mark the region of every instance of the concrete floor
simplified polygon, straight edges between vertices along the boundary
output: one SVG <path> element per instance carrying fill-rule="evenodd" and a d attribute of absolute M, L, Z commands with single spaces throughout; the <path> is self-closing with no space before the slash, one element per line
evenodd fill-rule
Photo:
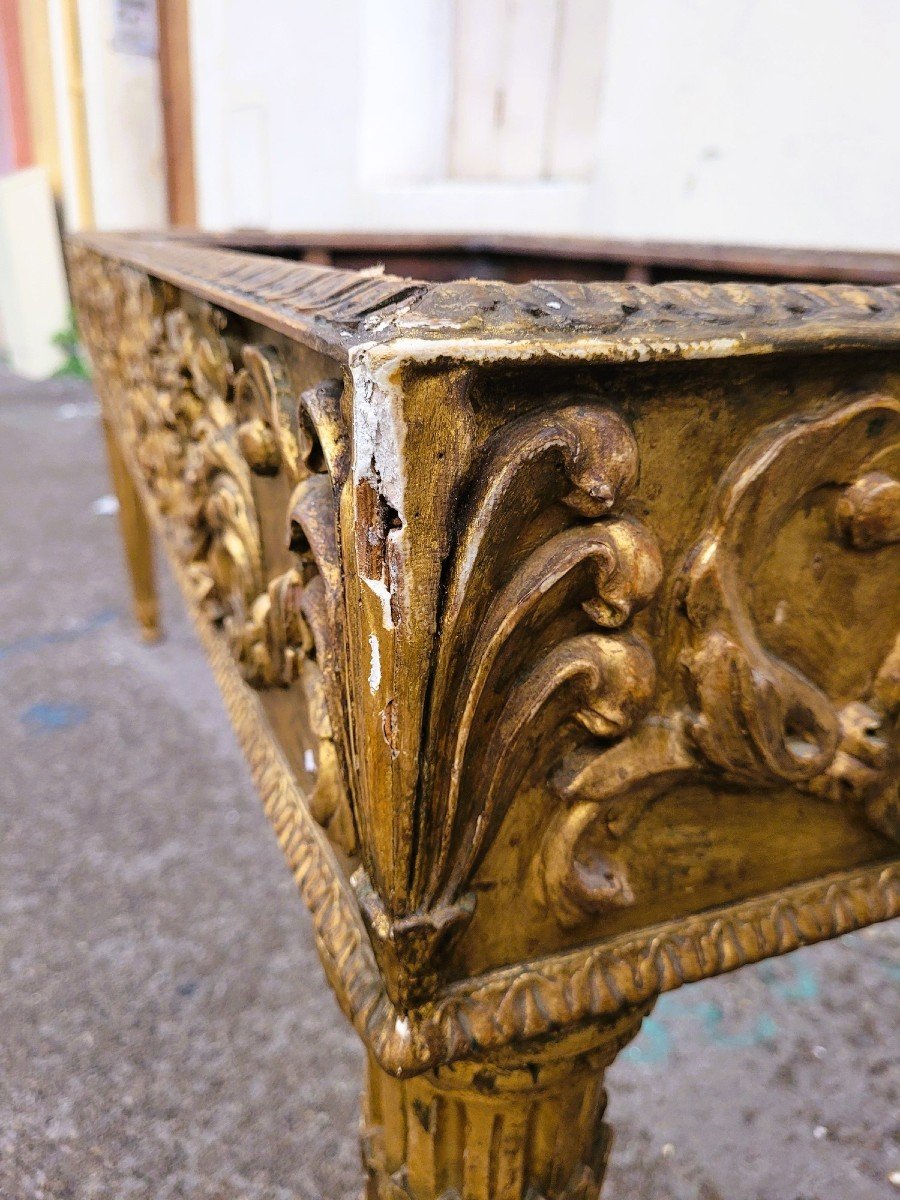
<path fill-rule="evenodd" d="M 26 385 L 0 374 L 0 738 L 4 747 L 0 795 L 0 1192 L 2 1200 L 129 1198 L 224 1200 L 357 1200 L 361 1183 L 355 1137 L 362 1056 L 317 967 L 308 919 L 260 809 L 207 668 L 168 579 L 163 583 L 167 641 L 143 648 L 132 627 L 93 400 L 83 384 Z M 898 926 L 883 926 L 663 998 L 640 1037 L 610 1073 L 610 1117 L 618 1132 L 607 1187 L 611 1200 L 878 1200 L 900 1195 L 897 1113 Z"/>

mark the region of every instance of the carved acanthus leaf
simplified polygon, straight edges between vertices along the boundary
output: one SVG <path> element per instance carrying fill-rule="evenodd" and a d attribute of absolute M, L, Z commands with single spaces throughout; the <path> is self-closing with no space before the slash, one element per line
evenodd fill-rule
<path fill-rule="evenodd" d="M 245 458 L 253 471 L 262 475 L 274 475 L 283 470 L 294 485 L 306 468 L 300 445 L 288 417 L 289 410 L 293 407 L 290 385 L 282 358 L 273 348 L 245 345 L 241 352 L 243 367 L 236 377 L 234 385 L 234 401 L 238 443 Z"/>
<path fill-rule="evenodd" d="M 599 406 L 572 405 L 540 419 L 524 418 L 501 430 L 486 450 L 479 480 L 467 507 L 464 530 L 450 576 L 431 709 L 432 738 L 438 753 L 426 761 L 448 765 L 428 784 L 433 793 L 430 827 L 440 840 L 419 866 L 420 887 L 413 900 L 425 905 L 457 896 L 477 865 L 533 755 L 533 744 L 547 727 L 568 716 L 590 711 L 591 681 L 598 692 L 615 690 L 613 671 L 603 669 L 596 641 L 583 643 L 581 654 L 558 643 L 534 661 L 534 650 L 561 611 L 581 609 L 593 624 L 616 629 L 654 593 L 660 570 L 656 546 L 637 521 L 613 518 L 589 525 L 571 524 L 572 515 L 600 517 L 624 499 L 637 479 L 637 454 L 633 436 L 619 416 Z M 522 536 L 526 546 L 536 538 L 530 527 L 551 517 L 553 504 L 562 505 L 550 527 L 570 525 L 542 541 L 510 572 L 496 548 Z M 521 675 L 524 666 L 528 675 L 517 685 L 508 684 L 503 709 L 491 719 L 493 735 L 469 742 L 498 676 Z M 590 646 L 590 660 L 586 669 L 584 653 Z M 469 810 L 459 812 L 463 797 Z"/>
<path fill-rule="evenodd" d="M 307 581 L 299 594 L 299 604 L 310 630 L 315 648 L 317 707 L 324 705 L 328 715 L 328 748 L 320 746 L 320 762 L 326 758 L 331 765 L 328 785 L 329 793 L 334 797 L 339 789 L 343 794 L 341 824 L 345 831 L 342 843 L 352 846 L 356 841 L 346 830 L 352 823 L 349 797 L 353 795 L 354 777 L 352 764 L 349 718 L 346 702 L 346 647 L 341 567 L 335 527 L 332 485 L 328 474 L 311 474 L 299 483 L 290 500 L 287 525 L 289 546 L 298 558 Z"/>
<path fill-rule="evenodd" d="M 472 911 L 471 882 L 528 771 L 537 761 L 550 733 L 572 722 L 609 737 L 621 736 L 643 713 L 654 691 L 655 669 L 651 653 L 636 634 L 624 631 L 634 613 L 650 601 L 660 581 L 661 565 L 655 541 L 637 520 L 617 512 L 638 479 L 637 447 L 623 418 L 596 402 L 583 402 L 509 423 L 487 441 L 459 517 L 459 540 L 448 568 L 444 602 L 439 614 L 435 672 L 430 691 L 415 832 L 411 840 L 410 887 L 404 906 L 389 912 L 368 874 L 358 876 L 358 890 L 386 975 L 402 999 L 404 962 L 415 963 L 419 985 L 430 984 L 422 965 Z"/>
<path fill-rule="evenodd" d="M 300 677 L 303 665 L 313 646 L 312 634 L 301 610 L 302 580 L 297 570 L 292 568 L 270 581 L 266 590 L 254 600 L 246 616 L 242 618 L 236 613 L 228 614 L 224 620 L 224 629 L 233 653 L 247 682 L 256 687 L 287 686 Z"/>

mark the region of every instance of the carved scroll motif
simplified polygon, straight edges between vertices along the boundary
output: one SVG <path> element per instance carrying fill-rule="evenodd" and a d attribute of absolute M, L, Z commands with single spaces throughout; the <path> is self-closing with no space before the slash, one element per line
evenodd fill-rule
<path fill-rule="evenodd" d="M 302 680 L 311 722 L 319 738 L 318 773 L 312 804 L 314 814 L 326 828 L 336 830 L 335 839 L 349 854 L 356 851 L 357 837 L 352 821 L 350 802 L 354 782 L 350 736 L 350 715 L 345 701 L 346 673 L 346 645 L 340 559 L 336 536 L 332 487 L 330 476 L 323 471 L 309 475 L 298 484 L 291 498 L 288 521 L 290 549 L 298 556 L 305 581 L 299 596 L 299 606 L 311 632 L 316 654 L 305 662 Z M 307 461 L 322 461 L 322 449 L 311 435 L 306 446 Z M 335 400 L 341 391 L 330 383 L 326 386 Z M 316 396 L 304 395 L 304 402 L 308 409 Z"/>
<path fill-rule="evenodd" d="M 638 476 L 637 450 L 632 433 L 620 417 L 600 404 L 583 403 L 515 421 L 489 439 L 459 518 L 459 537 L 448 570 L 437 636 L 436 664 L 430 692 L 407 912 L 391 921 L 362 871 L 355 880 L 386 975 L 401 989 L 404 963 L 416 963 L 419 981 L 428 979 L 422 969 L 446 936 L 468 918 L 474 902 L 469 886 L 528 770 L 542 760 L 547 768 L 547 738 L 570 720 L 604 738 L 621 737 L 648 708 L 655 684 L 655 665 L 646 644 L 630 628 L 632 615 L 652 598 L 660 579 L 660 559 L 654 539 L 638 521 L 620 511 Z"/>
<path fill-rule="evenodd" d="M 628 881 L 613 851 L 647 806 L 669 786 L 684 779 L 717 774 L 738 786 L 767 787 L 788 785 L 860 809 L 871 823 L 890 837 L 900 837 L 897 796 L 896 727 L 900 703 L 898 645 L 894 648 L 864 695 L 838 704 L 796 667 L 776 657 L 763 644 L 750 611 L 747 583 L 767 552 L 776 532 L 809 496 L 832 494 L 833 534 L 853 552 L 864 552 L 900 541 L 900 485 L 888 472 L 873 468 L 897 442 L 900 406 L 892 397 L 871 395 L 852 399 L 824 413 L 780 423 L 767 430 L 734 461 L 716 491 L 706 529 L 686 559 L 675 591 L 686 637 L 682 658 L 691 703 L 683 709 L 649 717 L 625 740 L 612 748 L 588 747 L 572 753 L 554 777 L 558 792 L 574 807 L 549 836 L 544 850 L 544 872 L 559 896 L 561 921 L 574 923 L 592 910 L 590 903 L 572 903 L 571 880 L 577 878 L 577 845 L 582 840 L 586 867 L 605 878 L 611 897 L 628 895 Z M 563 857 L 560 842 L 576 848 Z"/>
<path fill-rule="evenodd" d="M 271 346 L 242 345 L 237 371 L 225 335 L 226 315 L 206 304 L 189 313 L 178 305 L 176 292 L 128 269 L 94 271 L 87 255 L 76 275 L 83 332 L 95 363 L 116 386 L 116 431 L 159 510 L 197 602 L 208 619 L 220 628 L 246 682 L 259 689 L 299 684 L 305 694 L 318 750 L 312 809 L 338 844 L 351 853 L 356 841 L 347 793 L 345 756 L 334 748 L 334 727 L 343 732 L 346 720 L 342 703 L 324 681 L 337 674 L 334 509 L 329 469 L 339 466 L 344 442 L 336 405 L 341 386 L 330 379 L 296 403 L 281 355 Z M 268 574 L 253 479 L 283 476 L 295 493 L 315 494 L 316 535 L 297 549 L 296 565 L 273 577 Z M 286 520 L 285 540 L 295 538 L 295 511 Z M 317 435 L 320 421 L 327 451 Z"/>

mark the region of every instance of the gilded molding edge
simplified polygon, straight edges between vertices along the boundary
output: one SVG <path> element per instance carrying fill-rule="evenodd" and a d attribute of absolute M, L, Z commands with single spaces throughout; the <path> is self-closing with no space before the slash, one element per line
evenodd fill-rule
<path fill-rule="evenodd" d="M 634 934 L 623 935 L 603 945 L 547 957 L 525 971 L 509 967 L 453 987 L 437 1001 L 429 1017 L 441 1026 L 447 1060 L 516 1040 L 539 1036 L 567 1024 L 616 1012 L 625 1005 L 636 1005 L 654 995 L 809 945 L 900 915 L 900 865 L 893 865 L 831 876 L 815 883 L 797 885 L 775 897 L 767 895 Z"/>
<path fill-rule="evenodd" d="M 286 333 L 314 348 L 326 346 L 343 361 L 371 344 L 394 340 L 393 354 L 400 350 L 423 361 L 446 352 L 450 338 L 456 357 L 479 361 L 573 355 L 582 360 L 703 358 L 815 348 L 817 352 L 851 346 L 895 345 L 900 335 L 900 287 L 802 283 L 764 284 L 682 282 L 647 285 L 634 283 L 533 283 L 513 285 L 492 280 L 435 284 L 383 274 L 346 271 L 179 241 L 155 240 L 148 235 L 80 234 L 67 238 L 69 248 L 83 248 L 194 292 L 214 303 Z"/>

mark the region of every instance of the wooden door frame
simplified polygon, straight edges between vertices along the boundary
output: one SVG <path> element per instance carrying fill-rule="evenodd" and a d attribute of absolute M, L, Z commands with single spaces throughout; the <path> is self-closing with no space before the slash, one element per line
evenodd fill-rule
<path fill-rule="evenodd" d="M 194 159 L 193 118 L 188 0 L 157 0 L 161 99 L 163 116 L 169 220 L 173 226 L 197 227 L 197 210 Z"/>

